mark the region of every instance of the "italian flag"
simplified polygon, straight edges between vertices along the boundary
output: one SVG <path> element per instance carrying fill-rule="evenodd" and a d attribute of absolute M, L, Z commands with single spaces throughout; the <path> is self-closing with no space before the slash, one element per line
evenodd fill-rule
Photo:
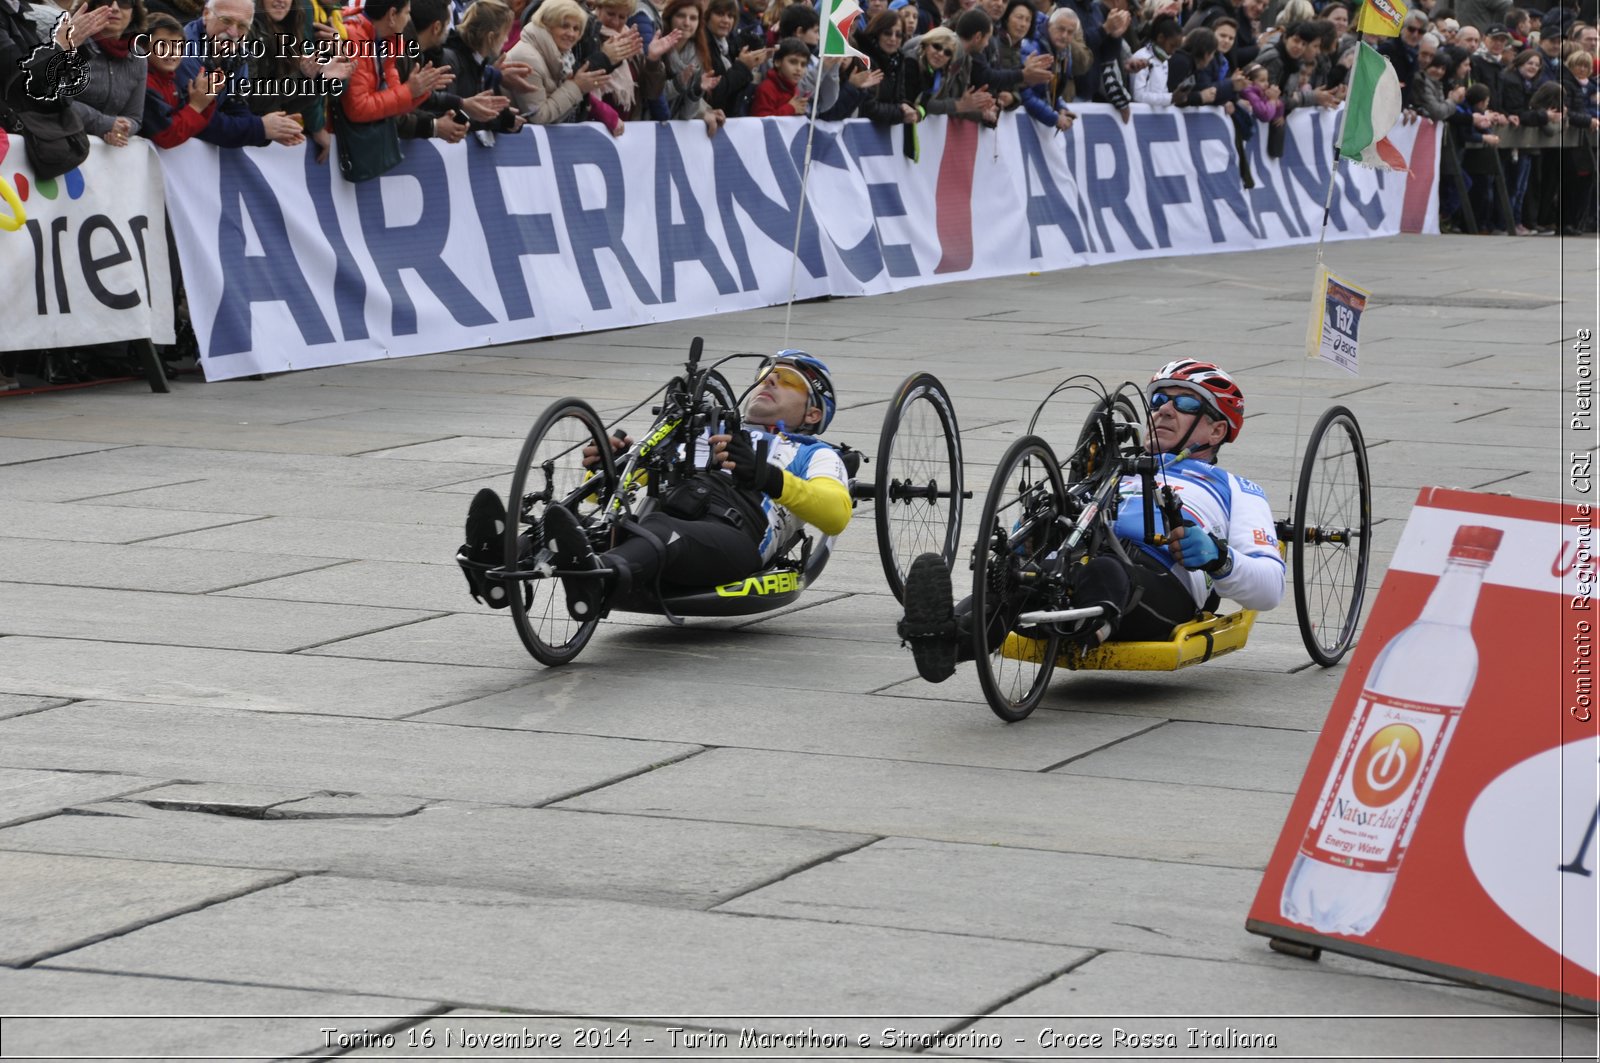
<path fill-rule="evenodd" d="M 857 57 L 868 63 L 868 57 L 850 44 L 850 32 L 861 12 L 857 0 L 823 0 L 822 35 L 820 53 L 822 57 Z"/>
<path fill-rule="evenodd" d="M 1339 156 L 1371 168 L 1408 172 L 1407 160 L 1387 138 L 1387 134 L 1398 120 L 1402 109 L 1401 88 L 1392 65 L 1371 46 L 1363 42 L 1358 45 L 1358 55 L 1351 76 L 1343 128 L 1338 150 Z"/>

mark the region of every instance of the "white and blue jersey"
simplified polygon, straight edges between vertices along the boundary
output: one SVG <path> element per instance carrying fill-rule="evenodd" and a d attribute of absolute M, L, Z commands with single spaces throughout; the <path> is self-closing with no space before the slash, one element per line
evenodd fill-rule
<path fill-rule="evenodd" d="M 763 439 L 772 439 L 767 461 L 802 480 L 822 478 L 836 480 L 848 490 L 848 473 L 837 451 L 831 445 L 810 437 L 766 432 L 758 427 L 747 426 L 753 445 L 759 447 Z M 767 520 L 767 529 L 758 545 L 764 563 L 772 560 L 804 530 L 805 522 L 787 507 L 771 497 L 763 495 L 760 501 Z"/>
<path fill-rule="evenodd" d="M 1198 605 L 1203 605 L 1213 586 L 1217 593 L 1251 609 L 1268 610 L 1277 606 L 1283 594 L 1285 566 L 1275 534 L 1275 522 L 1264 491 L 1256 484 L 1209 463 L 1192 458 L 1175 460 L 1173 455 L 1162 455 L 1162 468 L 1156 475 L 1158 489 L 1163 484 L 1171 487 L 1185 517 L 1202 530 L 1226 541 L 1233 555 L 1233 568 L 1227 577 L 1213 581 L 1205 572 L 1179 567 L 1167 547 L 1144 544 L 1144 501 L 1140 476 L 1123 476 L 1120 485 L 1121 503 L 1114 531 L 1129 549 L 1138 549 L 1161 564 L 1186 585 Z M 1164 517 L 1158 505 L 1153 524 L 1157 533 L 1166 531 Z"/>

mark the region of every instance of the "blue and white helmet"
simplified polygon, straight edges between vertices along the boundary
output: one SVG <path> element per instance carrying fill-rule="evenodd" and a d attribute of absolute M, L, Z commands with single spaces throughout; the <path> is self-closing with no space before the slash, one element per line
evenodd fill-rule
<path fill-rule="evenodd" d="M 824 432 L 831 422 L 836 410 L 836 397 L 830 371 L 823 361 L 799 349 L 788 348 L 779 351 L 763 364 L 763 371 L 771 366 L 781 364 L 793 367 L 804 377 L 810 386 L 809 404 L 822 410 L 822 417 L 815 429 L 816 435 Z"/>

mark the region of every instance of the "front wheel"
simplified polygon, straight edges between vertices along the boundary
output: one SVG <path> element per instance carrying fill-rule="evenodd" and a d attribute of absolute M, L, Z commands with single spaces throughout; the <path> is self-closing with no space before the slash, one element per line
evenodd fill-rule
<path fill-rule="evenodd" d="M 897 600 L 903 600 L 905 575 L 914 559 L 924 553 L 940 554 L 948 568 L 954 568 L 961 528 L 963 503 L 963 467 L 959 430 L 951 399 L 937 378 L 927 373 L 914 374 L 902 383 L 890 405 L 881 428 L 874 487 L 875 523 L 880 559 L 888 584 Z"/>
<path fill-rule="evenodd" d="M 974 550 L 972 605 L 974 652 L 980 682 L 991 709 L 998 717 L 1012 723 L 1028 716 L 1041 699 L 1056 663 L 1060 636 L 1044 627 L 1026 632 L 1032 643 L 1007 645 L 1021 612 L 1050 604 L 1040 588 L 1049 584 L 1064 536 L 1065 491 L 1058 462 L 1048 443 L 1035 435 L 1016 439 L 1001 460 L 984 503 Z"/>
<path fill-rule="evenodd" d="M 1340 661 L 1354 642 L 1361 615 L 1371 543 L 1371 499 L 1367 457 L 1363 436 L 1352 412 L 1340 405 L 1327 410 L 1312 429 L 1300 473 L 1293 511 L 1292 561 L 1294 594 L 1299 628 L 1308 653 L 1317 664 L 1328 667 Z"/>
<path fill-rule="evenodd" d="M 595 617 L 580 622 L 570 617 L 561 580 L 554 576 L 550 553 L 539 532 L 543 515 L 549 507 L 560 505 L 572 511 L 585 527 L 611 504 L 615 493 L 616 473 L 604 426 L 593 408 L 578 399 L 562 399 L 545 410 L 527 436 L 514 473 L 504 544 L 506 572 L 523 574 L 521 579 L 511 579 L 510 609 L 517 631 L 529 653 L 544 665 L 556 666 L 571 662 L 590 640 L 598 621 Z M 592 445 L 601 458 L 593 469 L 583 466 L 583 451 Z"/>

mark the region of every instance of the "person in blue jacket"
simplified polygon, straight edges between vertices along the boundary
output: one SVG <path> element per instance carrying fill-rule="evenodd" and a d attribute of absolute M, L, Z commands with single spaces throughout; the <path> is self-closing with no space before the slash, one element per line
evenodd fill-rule
<path fill-rule="evenodd" d="M 221 71 L 225 77 L 211 118 L 196 136 L 220 147 L 262 146 L 274 142 L 287 145 L 302 143 L 306 136 L 300 123 L 279 110 L 261 116 L 253 115 L 239 91 L 250 79 L 248 60 L 241 45 L 250 32 L 256 11 L 250 0 L 209 0 L 201 16 L 184 27 L 189 52 L 176 71 L 176 86 L 179 100 L 187 98 L 189 84 L 204 72 Z"/>

